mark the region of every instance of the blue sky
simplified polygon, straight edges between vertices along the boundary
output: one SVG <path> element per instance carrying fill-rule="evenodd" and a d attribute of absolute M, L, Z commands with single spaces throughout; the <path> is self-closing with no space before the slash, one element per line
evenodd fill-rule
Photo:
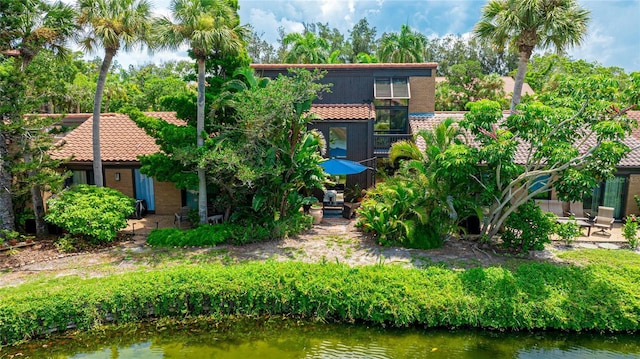
<path fill-rule="evenodd" d="M 346 37 L 351 28 L 360 19 L 366 16 L 370 25 L 376 28 L 378 37 L 385 32 L 398 32 L 401 25 L 408 23 L 413 29 L 421 32 L 428 36 L 444 36 L 448 34 L 468 34 L 479 19 L 485 0 L 444 0 L 432 1 L 416 0 L 412 1 L 400 0 L 239 0 L 241 23 L 250 24 L 264 39 L 272 43 L 276 43 L 278 26 L 282 26 L 287 32 L 302 31 L 304 23 L 322 22 L 339 29 Z M 624 68 L 626 72 L 640 71 L 640 0 L 578 0 L 583 6 L 591 11 L 591 20 L 584 43 L 579 47 L 568 50 L 569 55 L 575 59 L 584 59 L 588 61 L 597 61 L 606 66 L 616 66 Z M 175 53 L 161 52 L 150 57 L 146 52 L 122 54 L 118 55 L 117 60 L 120 64 L 126 66 L 130 64 L 138 65 L 150 62 L 159 62 L 179 58 L 187 58 L 186 51 Z M 167 15 L 170 0 L 155 0 L 154 5 L 157 13 Z"/>

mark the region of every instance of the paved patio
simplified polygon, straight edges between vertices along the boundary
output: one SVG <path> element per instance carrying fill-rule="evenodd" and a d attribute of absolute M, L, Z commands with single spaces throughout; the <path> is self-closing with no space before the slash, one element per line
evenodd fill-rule
<path fill-rule="evenodd" d="M 622 223 L 614 223 L 613 229 L 610 231 L 611 235 L 605 235 L 597 232 L 597 228 L 591 228 L 591 236 L 586 236 L 588 232 L 586 228 L 582 230 L 582 236 L 576 238 L 573 244 L 575 247 L 616 249 L 626 247 L 627 242 L 622 235 L 621 229 Z M 122 231 L 135 234 L 136 240 L 143 240 L 149 234 L 152 229 L 159 228 L 174 228 L 178 226 L 174 222 L 174 216 L 168 215 L 156 215 L 150 214 L 141 219 L 129 219 L 127 227 Z M 342 233 L 347 229 L 348 220 L 341 218 L 324 218 L 323 225 L 329 224 L 336 227 L 335 229 L 336 233 Z M 187 228 L 191 225 L 189 222 L 182 222 L 182 228 Z"/>

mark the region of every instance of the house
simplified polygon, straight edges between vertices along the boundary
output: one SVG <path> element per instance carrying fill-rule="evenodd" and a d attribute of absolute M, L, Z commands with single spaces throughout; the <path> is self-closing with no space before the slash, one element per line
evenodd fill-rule
<path fill-rule="evenodd" d="M 619 220 L 630 214 L 636 214 L 640 213 L 633 196 L 640 195 L 640 129 L 635 129 L 633 134 L 625 139 L 625 143 L 634 150 L 625 157 L 618 165 L 615 177 L 604 182 L 594 189 L 592 193 L 583 198 L 583 208 L 592 212 L 597 211 L 598 206 L 615 207 L 614 217 Z M 431 115 L 410 116 L 410 122 L 411 132 L 416 133 L 421 130 L 430 130 L 447 118 L 452 118 L 457 121 L 461 120 L 466 112 L 437 112 Z M 517 151 L 514 159 L 516 163 L 523 163 L 526 156 L 526 148 L 523 147 Z M 630 111 L 626 114 L 633 119 L 640 120 L 640 111 Z M 548 194 L 547 200 L 557 200 L 557 195 L 553 191 Z M 419 148 L 424 151 L 424 142 L 419 138 L 417 142 Z M 504 117 L 508 116 L 508 112 L 504 112 Z"/>
<path fill-rule="evenodd" d="M 409 127 L 409 115 L 434 113 L 435 109 L 435 73 L 438 65 L 434 63 L 376 63 L 372 64 L 251 64 L 258 76 L 274 78 L 281 74 L 287 74 L 290 68 L 318 69 L 327 72 L 321 82 L 333 84 L 330 92 L 313 101 L 314 106 L 321 105 L 367 105 L 372 112 L 373 118 L 373 138 L 370 133 L 358 131 L 358 136 L 352 137 L 356 142 L 348 142 L 347 147 L 353 146 L 354 150 L 348 151 L 347 158 L 356 161 L 377 157 L 387 157 L 391 144 L 399 140 L 412 138 Z M 350 107 L 345 106 L 342 115 L 335 112 L 332 120 L 337 127 L 338 123 L 337 119 L 352 121 Z M 313 126 L 319 126 L 322 121 L 317 121 Z M 361 143 L 367 141 L 366 145 Z"/>
<path fill-rule="evenodd" d="M 315 121 L 309 126 L 322 132 L 328 143 L 327 156 L 343 158 L 361 163 L 375 169 L 377 158 L 388 157 L 390 147 L 394 142 L 412 138 L 409 125 L 409 115 L 431 114 L 435 109 L 435 74 L 437 63 L 376 63 L 373 64 L 251 64 L 257 75 L 262 77 L 275 78 L 281 74 L 287 74 L 289 69 L 300 68 L 311 70 L 319 69 L 326 72 L 321 82 L 332 84 L 331 91 L 314 100 L 311 111 L 319 115 L 323 119 Z M 375 172 L 367 171 L 361 174 L 347 176 L 347 187 L 357 183 L 366 188 L 373 186 L 375 182 Z"/>
<path fill-rule="evenodd" d="M 101 114 L 100 129 L 101 153 L 103 164 L 103 176 L 106 187 L 114 188 L 132 198 L 145 200 L 148 211 L 160 214 L 172 214 L 183 205 L 184 193 L 169 182 L 161 182 L 146 176 L 140 172 L 140 163 L 137 156 L 157 153 L 159 148 L 154 139 L 149 136 L 126 115 L 113 113 Z M 58 143 L 59 148 L 51 154 L 54 159 L 68 160 L 64 166 L 73 173 L 68 184 L 93 184 L 92 114 L 70 114 L 61 119 L 61 125 L 77 125 L 77 127 L 60 139 Z M 185 125 L 182 120 L 177 119 L 175 112 L 146 112 L 147 116 L 156 117 L 177 125 Z"/>

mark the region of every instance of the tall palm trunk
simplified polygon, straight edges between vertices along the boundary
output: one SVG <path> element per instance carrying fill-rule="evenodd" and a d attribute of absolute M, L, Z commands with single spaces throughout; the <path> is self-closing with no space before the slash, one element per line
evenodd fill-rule
<path fill-rule="evenodd" d="M 205 99 L 205 58 L 197 58 L 198 70 L 198 84 L 197 107 L 197 147 L 203 147 L 204 143 L 204 139 L 202 135 L 204 131 L 204 121 Z M 200 223 L 206 223 L 207 213 L 207 192 L 205 171 L 204 168 L 198 167 L 197 172 L 199 182 L 198 195 L 198 211 L 200 219 Z"/>
<path fill-rule="evenodd" d="M 44 205 L 41 188 L 39 184 L 35 184 L 30 188 L 31 197 L 35 220 L 36 230 L 36 237 L 41 238 L 48 235 L 48 229 L 46 221 L 44 219 Z M 33 155 L 27 147 L 25 150 L 24 156 L 25 163 L 29 163 L 33 162 Z M 35 176 L 36 174 L 35 170 L 30 170 L 28 173 L 29 176 Z"/>
<path fill-rule="evenodd" d="M 104 58 L 101 67 L 97 83 L 96 93 L 94 98 L 93 119 L 92 135 L 93 139 L 93 168 L 95 185 L 99 187 L 103 187 L 104 183 L 102 169 L 101 151 L 100 142 L 100 119 L 102 99 L 107 76 L 112 60 L 118 49 L 106 49 Z"/>
<path fill-rule="evenodd" d="M 533 48 L 530 50 L 521 50 L 519 53 L 519 59 L 517 71 L 515 79 L 510 110 L 515 112 L 515 108 L 520 102 L 521 98 L 521 94 L 525 76 L 527 71 L 528 64 Z"/>
<path fill-rule="evenodd" d="M 6 134 L 0 131 L 0 229 L 14 230 L 15 226 L 15 220 L 11 195 L 12 175 L 9 165 L 5 160 L 8 156 L 7 139 Z"/>

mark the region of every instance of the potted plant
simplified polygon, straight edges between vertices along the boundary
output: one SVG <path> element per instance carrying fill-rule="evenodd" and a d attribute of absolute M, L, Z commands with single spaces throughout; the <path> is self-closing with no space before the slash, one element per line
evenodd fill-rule
<path fill-rule="evenodd" d="M 316 203 L 311 204 L 309 211 L 309 214 L 312 215 L 314 219 L 313 224 L 320 224 L 323 218 L 323 205 L 320 203 L 316 201 Z"/>
<path fill-rule="evenodd" d="M 345 191 L 345 198 L 347 202 L 361 202 L 363 199 L 364 195 L 366 192 L 361 186 L 361 185 L 357 183 L 352 186 L 347 188 Z"/>
<path fill-rule="evenodd" d="M 622 235 L 627 241 L 629 245 L 631 250 L 635 250 L 640 243 L 640 239 L 637 234 L 638 226 L 638 222 L 636 216 L 632 214 L 628 215 L 624 224 L 622 228 Z"/>
<path fill-rule="evenodd" d="M 305 214 L 309 214 L 309 211 L 311 207 L 313 204 L 317 204 L 319 202 L 317 198 L 313 196 L 308 196 L 303 198 L 302 203 L 303 211 Z"/>

